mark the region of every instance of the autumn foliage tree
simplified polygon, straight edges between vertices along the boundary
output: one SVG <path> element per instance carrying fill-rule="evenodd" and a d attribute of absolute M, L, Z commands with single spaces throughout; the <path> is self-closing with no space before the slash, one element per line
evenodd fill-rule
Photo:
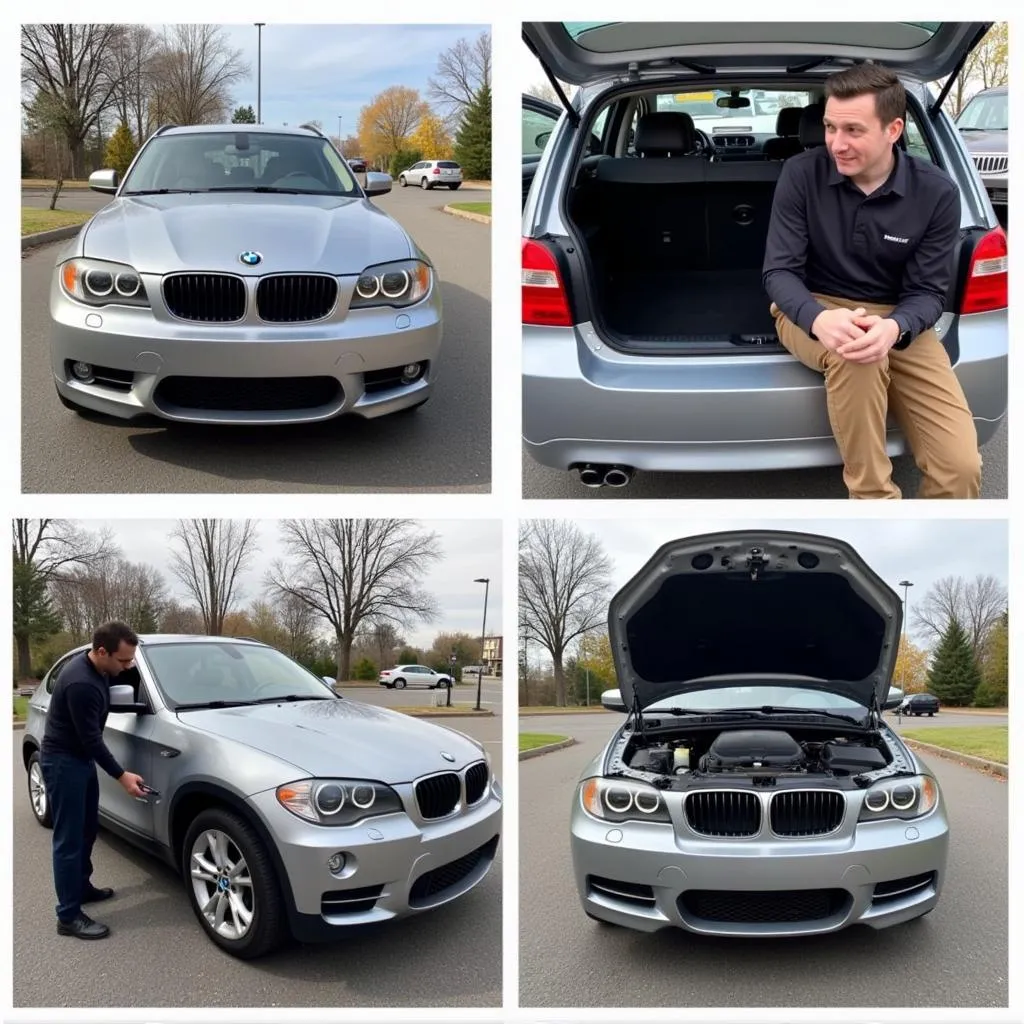
<path fill-rule="evenodd" d="M 411 147 L 423 154 L 423 159 L 450 159 L 452 155 L 452 141 L 441 118 L 434 114 L 429 112 L 424 114 L 412 135 L 409 141 Z"/>
<path fill-rule="evenodd" d="M 893 684 L 907 693 L 925 692 L 927 688 L 928 672 L 928 652 L 909 641 L 905 643 L 901 636 L 894 675 Z"/>
<path fill-rule="evenodd" d="M 360 111 L 357 130 L 362 157 L 387 163 L 394 154 L 409 147 L 409 139 L 418 124 L 429 112 L 429 106 L 421 99 L 417 90 L 402 86 L 392 86 L 380 93 Z"/>

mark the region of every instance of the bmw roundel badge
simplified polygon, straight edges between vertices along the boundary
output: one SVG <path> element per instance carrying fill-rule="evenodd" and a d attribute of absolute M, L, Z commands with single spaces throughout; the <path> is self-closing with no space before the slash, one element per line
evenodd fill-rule
<path fill-rule="evenodd" d="M 248 266 L 255 266 L 261 263 L 263 257 L 259 252 L 248 250 L 241 253 L 239 258 L 242 263 Z"/>
<path fill-rule="evenodd" d="M 446 751 L 441 751 L 442 758 L 451 763 L 454 763 L 456 759 L 454 755 Z"/>

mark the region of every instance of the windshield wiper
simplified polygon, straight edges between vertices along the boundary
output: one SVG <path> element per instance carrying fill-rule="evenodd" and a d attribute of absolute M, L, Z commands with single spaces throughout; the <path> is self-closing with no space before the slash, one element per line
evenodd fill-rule
<path fill-rule="evenodd" d="M 160 188 L 160 189 L 137 190 L 127 191 L 122 193 L 123 196 L 156 195 L 188 193 L 189 194 L 204 191 L 199 189 Z"/>
<path fill-rule="evenodd" d="M 217 186 L 204 190 L 211 193 L 230 192 L 276 193 L 283 194 L 303 194 L 306 190 L 265 186 Z"/>
<path fill-rule="evenodd" d="M 766 705 L 754 707 L 733 709 L 727 709 L 731 712 L 748 713 L 759 713 L 766 716 L 775 715 L 816 715 L 833 718 L 855 724 L 863 724 L 861 720 L 850 715 L 823 709 L 792 707 L 783 707 Z"/>
<path fill-rule="evenodd" d="M 214 701 L 179 704 L 175 706 L 174 711 L 200 709 L 216 709 L 243 706 L 249 706 L 257 702 L 249 700 L 212 700 Z"/>
<path fill-rule="evenodd" d="M 256 699 L 248 703 L 259 704 L 264 704 L 314 700 L 316 701 L 337 699 L 328 696 L 324 696 L 308 694 L 288 694 L 279 696 Z"/>

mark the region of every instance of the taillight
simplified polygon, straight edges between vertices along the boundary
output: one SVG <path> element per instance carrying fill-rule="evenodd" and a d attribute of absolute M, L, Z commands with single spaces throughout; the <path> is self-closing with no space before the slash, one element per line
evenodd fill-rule
<path fill-rule="evenodd" d="M 573 326 L 565 288 L 554 256 L 546 246 L 528 239 L 522 239 L 522 323 L 543 326 Z"/>
<path fill-rule="evenodd" d="M 432 174 L 437 175 L 441 174 L 440 173 L 440 169 L 436 167 L 432 169 Z"/>
<path fill-rule="evenodd" d="M 964 314 L 1003 309 L 1008 306 L 1008 244 L 1006 235 L 1002 227 L 997 227 L 982 238 L 974 249 L 960 311 Z"/>

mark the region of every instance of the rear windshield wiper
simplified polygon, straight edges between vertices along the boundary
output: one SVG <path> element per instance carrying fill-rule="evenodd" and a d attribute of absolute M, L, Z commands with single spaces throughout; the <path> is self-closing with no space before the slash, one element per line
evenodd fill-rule
<path fill-rule="evenodd" d="M 265 704 L 287 702 L 307 701 L 312 700 L 316 701 L 337 699 L 332 697 L 308 694 L 289 694 L 279 696 L 256 699 L 250 702 L 256 704 Z"/>
<path fill-rule="evenodd" d="M 257 702 L 249 700 L 212 700 L 214 701 L 179 704 L 175 706 L 174 711 L 201 709 L 216 709 L 243 706 L 250 706 Z"/>

